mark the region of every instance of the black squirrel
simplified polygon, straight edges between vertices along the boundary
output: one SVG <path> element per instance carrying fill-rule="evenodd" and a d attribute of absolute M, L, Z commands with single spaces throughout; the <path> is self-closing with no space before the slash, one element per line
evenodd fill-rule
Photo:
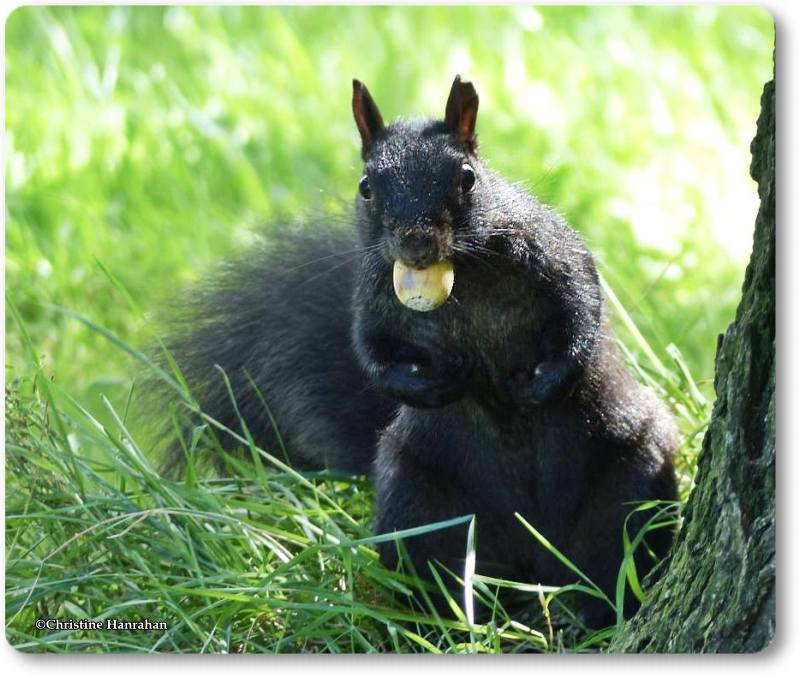
<path fill-rule="evenodd" d="M 623 523 L 637 501 L 676 499 L 673 459 L 677 429 L 664 405 L 626 370 L 604 313 L 596 268 L 581 238 L 558 214 L 486 168 L 478 156 L 475 127 L 479 99 L 473 85 L 455 77 L 443 120 L 400 120 L 387 126 L 364 84 L 354 80 L 352 106 L 361 141 L 364 166 L 355 207 L 356 241 L 318 225 L 311 233 L 281 240 L 262 256 L 247 257 L 212 284 L 176 340 L 168 344 L 207 413 L 236 430 L 240 427 L 225 384 L 212 367 L 218 363 L 228 374 L 240 411 L 259 445 L 274 446 L 273 428 L 263 405 L 266 400 L 297 466 L 372 473 L 377 491 L 376 533 L 388 532 L 475 513 L 478 527 L 478 569 L 520 580 L 560 585 L 577 579 L 535 541 L 514 514 L 521 514 L 612 598 L 623 553 Z M 452 291 L 440 307 L 422 313 L 400 304 L 392 276 L 398 263 L 420 272 L 445 261 L 452 271 Z M 419 574 L 426 575 L 430 560 L 458 570 L 465 556 L 465 526 L 407 539 L 406 549 Z M 672 539 L 668 529 L 647 538 L 650 550 L 663 557 Z M 397 548 L 391 542 L 380 545 L 381 560 L 390 567 L 397 563 Z M 586 608 L 590 618 L 608 620 L 602 602 Z M 641 511 L 628 524 L 632 536 L 649 516 Z M 653 560 L 642 555 L 636 559 L 640 576 Z"/>

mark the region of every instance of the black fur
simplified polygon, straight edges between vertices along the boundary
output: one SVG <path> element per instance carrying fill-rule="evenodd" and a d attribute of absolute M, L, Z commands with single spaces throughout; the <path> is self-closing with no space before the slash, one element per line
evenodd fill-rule
<path fill-rule="evenodd" d="M 327 468 L 346 473 L 367 473 L 374 457 L 378 430 L 386 424 L 397 405 L 377 393 L 360 373 L 350 346 L 351 298 L 359 254 L 353 234 L 340 234 L 321 222 L 303 232 L 270 237 L 258 250 L 227 264 L 204 284 L 196 287 L 181 309 L 174 309 L 166 344 L 203 411 L 232 430 L 243 435 L 239 419 L 240 414 L 258 446 L 281 457 L 278 442 L 269 414 L 274 417 L 292 464 L 301 469 Z M 164 470 L 175 474 L 185 463 L 183 448 L 173 445 L 166 454 Z M 229 449 L 237 445 L 233 437 L 218 433 L 220 442 Z M 226 374 L 236 401 L 237 413 L 219 366 Z M 169 393 L 162 385 L 157 390 L 163 404 Z M 190 417 L 184 426 L 187 430 L 198 422 Z"/>
<path fill-rule="evenodd" d="M 365 86 L 354 80 L 353 111 L 360 134 L 365 170 L 355 212 L 357 243 L 320 226 L 307 236 L 278 239 L 269 251 L 239 261 L 201 293 L 182 328 L 169 343 L 205 411 L 237 431 L 239 423 L 215 364 L 227 371 L 242 414 L 260 445 L 275 448 L 271 423 L 246 374 L 256 383 L 274 414 L 295 464 L 363 473 L 372 464 L 377 433 L 382 430 L 373 469 L 378 494 L 376 532 L 389 532 L 470 513 L 477 515 L 479 570 L 544 584 L 568 583 L 577 579 L 534 541 L 513 514 L 520 513 L 612 597 L 622 554 L 622 525 L 634 502 L 676 498 L 672 458 L 677 434 L 671 416 L 650 390 L 638 384 L 624 366 L 604 313 L 596 270 L 583 241 L 559 215 L 487 169 L 478 156 L 474 129 L 479 99 L 471 84 L 455 79 L 443 121 L 415 120 L 386 124 Z M 455 281 L 452 295 L 442 307 L 424 314 L 402 307 L 393 291 L 392 266 L 396 259 L 418 269 L 445 259 L 454 264 Z M 464 527 L 407 540 L 408 553 L 422 575 L 432 559 L 458 570 L 465 555 Z M 672 535 L 666 530 L 648 543 L 657 556 L 666 554 Z M 381 559 L 391 567 L 397 562 L 394 544 L 381 546 Z M 647 516 L 641 513 L 629 525 L 633 536 Z M 587 610 L 598 620 L 606 620 L 602 605 Z M 650 559 L 638 558 L 640 576 L 651 566 Z"/>

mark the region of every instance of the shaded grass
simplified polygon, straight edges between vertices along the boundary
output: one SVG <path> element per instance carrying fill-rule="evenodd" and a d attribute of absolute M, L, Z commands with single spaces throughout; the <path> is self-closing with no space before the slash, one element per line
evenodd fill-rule
<path fill-rule="evenodd" d="M 576 652 L 602 649 L 622 625 L 621 609 L 627 584 L 639 598 L 644 595 L 631 558 L 650 528 L 677 520 L 676 504 L 666 504 L 637 535 L 625 535 L 616 598 L 611 600 L 571 564 L 577 580 L 566 587 L 540 586 L 485 577 L 474 570 L 476 544 L 480 534 L 471 515 L 390 535 L 369 534 L 373 493 L 365 479 L 296 473 L 277 456 L 255 447 L 247 433 L 237 439 L 251 454 L 251 463 L 224 453 L 227 477 L 211 478 L 198 471 L 195 456 L 202 444 L 216 444 L 210 433 L 236 435 L 205 415 L 185 448 L 189 461 L 185 477 L 175 481 L 160 476 L 129 426 L 127 406 L 119 412 L 107 398 L 102 399 L 111 425 L 104 424 L 39 370 L 32 381 L 14 382 L 6 390 L 7 433 L 6 448 L 7 502 L 6 633 L 10 643 L 22 651 L 313 652 Z M 390 571 L 379 564 L 373 544 L 469 521 L 465 572 L 432 571 L 439 588 L 419 579 L 414 572 Z M 683 427 L 695 425 L 688 415 L 706 408 L 682 382 L 689 372 L 636 363 L 635 367 L 667 397 Z M 103 620 L 107 618 L 165 620 L 170 629 L 122 635 L 117 631 L 35 630 L 34 621 L 47 618 Z M 614 628 L 599 630 L 586 628 L 573 611 L 575 594 L 603 598 L 618 617 Z M 88 319 L 79 318 L 150 369 L 156 369 L 146 357 Z M 528 603 L 511 613 L 496 598 L 501 588 L 528 594 Z M 35 361 L 36 350 L 11 298 L 7 302 Z M 198 412 L 190 393 L 169 375 L 164 374 L 188 408 Z M 532 526 L 527 526 L 535 540 L 564 562 L 562 553 Z M 443 615 L 431 601 L 430 589 L 445 595 L 451 615 Z M 465 594 L 456 601 L 445 584 L 454 578 Z M 687 458 L 695 458 L 697 442 L 691 435 L 686 441 Z M 647 344 L 640 343 L 639 353 L 655 356 Z M 691 469 L 683 466 L 681 477 L 690 478 Z"/>
<path fill-rule="evenodd" d="M 535 631 L 525 632 L 502 617 L 488 626 L 468 625 L 463 619 L 445 620 L 404 600 L 421 583 L 379 566 L 368 529 L 372 494 L 363 480 L 298 475 L 264 454 L 269 470 L 240 467 L 237 477 L 176 482 L 159 477 L 131 438 L 111 434 L 85 412 L 73 417 L 41 401 L 24 399 L 14 387 L 6 394 L 10 436 L 7 442 L 7 477 L 17 490 L 7 502 L 7 636 L 17 649 L 32 651 L 113 651 L 123 649 L 149 651 L 277 652 L 302 651 L 359 652 L 458 651 L 457 635 L 470 631 L 490 647 L 545 648 Z M 34 619 L 55 617 L 80 619 L 137 618 L 169 621 L 169 632 L 137 633 L 121 639 L 119 632 L 37 632 Z M 105 462 L 84 457 L 80 449 L 91 441 L 106 451 Z M 67 431 L 66 439 L 53 430 L 62 427 Z"/>

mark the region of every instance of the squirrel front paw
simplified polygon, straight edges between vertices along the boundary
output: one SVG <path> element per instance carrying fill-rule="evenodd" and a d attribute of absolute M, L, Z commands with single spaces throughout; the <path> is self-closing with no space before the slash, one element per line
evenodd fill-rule
<path fill-rule="evenodd" d="M 575 385 L 579 371 L 579 365 L 574 360 L 560 360 L 558 361 L 545 361 L 537 365 L 532 371 L 526 370 L 521 370 L 512 374 L 508 383 L 510 394 L 516 402 L 536 404 L 548 403 L 561 399 L 567 395 Z"/>
<path fill-rule="evenodd" d="M 390 365 L 384 374 L 380 386 L 382 391 L 388 396 L 413 407 L 426 409 L 442 407 L 459 399 L 464 395 L 467 371 L 462 361 L 456 361 L 453 365 L 438 369 L 416 363 L 397 363 Z"/>

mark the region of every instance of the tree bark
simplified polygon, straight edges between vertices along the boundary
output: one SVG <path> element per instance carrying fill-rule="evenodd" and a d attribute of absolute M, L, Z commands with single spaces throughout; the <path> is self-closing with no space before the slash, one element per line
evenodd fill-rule
<path fill-rule="evenodd" d="M 764 86 L 756 135 L 751 145 L 751 175 L 757 182 L 761 203 L 756 221 L 753 249 L 743 285 L 743 295 L 733 323 L 718 341 L 715 382 L 717 398 L 699 459 L 696 483 L 686 507 L 683 525 L 669 560 L 638 614 L 630 620 L 609 649 L 613 652 L 757 652 L 769 646 L 775 631 L 775 109 L 775 80 Z"/>

